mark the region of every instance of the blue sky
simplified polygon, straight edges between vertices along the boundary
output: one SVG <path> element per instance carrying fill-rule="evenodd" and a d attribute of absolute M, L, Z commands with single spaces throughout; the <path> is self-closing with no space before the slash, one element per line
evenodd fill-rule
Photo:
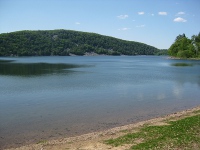
<path fill-rule="evenodd" d="M 200 0 L 0 0 L 0 33 L 4 33 L 22 30 L 49 30 L 58 29 L 75 30 L 89 32 L 93 32 L 126 40 L 142 42 L 162 49 L 169 48 L 179 34 L 185 33 L 187 37 L 191 38 L 191 36 L 200 32 Z"/>

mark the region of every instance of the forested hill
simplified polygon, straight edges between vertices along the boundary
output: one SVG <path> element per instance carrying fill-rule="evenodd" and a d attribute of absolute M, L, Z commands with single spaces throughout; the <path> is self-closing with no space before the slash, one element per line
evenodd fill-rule
<path fill-rule="evenodd" d="M 89 53 L 93 52 L 98 54 L 115 55 L 153 55 L 159 51 L 157 48 L 142 43 L 131 41 L 127 41 L 107 36 L 99 35 L 99 34 L 67 30 L 40 30 L 38 31 L 20 31 L 0 34 L 0 56 L 44 56 L 57 55 L 66 56 L 71 54 L 80 55 L 84 55 L 85 53 Z"/>

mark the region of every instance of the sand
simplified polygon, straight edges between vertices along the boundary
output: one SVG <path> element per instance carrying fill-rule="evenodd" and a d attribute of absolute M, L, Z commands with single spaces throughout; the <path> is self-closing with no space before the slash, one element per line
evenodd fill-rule
<path fill-rule="evenodd" d="M 143 126 L 147 124 L 150 125 L 166 125 L 166 121 L 169 120 L 177 120 L 185 117 L 194 115 L 193 111 L 197 111 L 200 110 L 200 106 L 197 107 L 179 112 L 164 116 L 136 123 L 119 127 L 114 128 L 107 130 L 99 132 L 94 132 L 87 134 L 86 134 L 79 136 L 67 138 L 60 139 L 56 140 L 42 141 L 36 144 L 33 144 L 24 146 L 17 148 L 12 148 L 8 150 L 64 150 L 68 149 L 73 150 L 106 150 L 110 149 L 115 150 L 124 150 L 130 148 L 131 145 L 126 145 L 119 147 L 113 147 L 109 145 L 104 144 L 104 140 L 105 140 L 118 137 L 126 134 L 130 132 L 132 132 L 130 133 L 136 132 Z M 137 141 L 140 142 L 142 141 Z"/>

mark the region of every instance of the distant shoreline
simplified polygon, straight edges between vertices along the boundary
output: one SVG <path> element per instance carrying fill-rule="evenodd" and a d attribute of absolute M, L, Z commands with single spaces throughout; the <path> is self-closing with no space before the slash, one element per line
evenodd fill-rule
<path fill-rule="evenodd" d="M 182 60 L 200 60 L 200 58 L 182 58 L 169 56 L 167 59 Z"/>
<path fill-rule="evenodd" d="M 73 137 L 65 138 L 54 140 L 45 141 L 41 141 L 36 144 L 32 144 L 16 148 L 6 149 L 9 150 L 28 150 L 33 149 L 44 150 L 42 149 L 49 150 L 71 149 L 75 150 L 82 149 L 88 150 L 99 149 L 113 149 L 118 150 L 123 149 L 127 149 L 127 147 L 126 146 L 120 147 L 119 148 L 110 146 L 103 143 L 105 140 L 118 137 L 123 135 L 128 132 L 133 132 L 133 130 L 136 130 L 147 124 L 150 125 L 158 125 L 158 126 L 167 124 L 164 122 L 167 120 L 176 120 L 197 114 L 196 112 L 200 113 L 200 106 L 197 106 L 197 107 L 178 112 L 168 115 L 163 116 L 148 120 L 119 127 L 117 127 L 103 131 L 98 132 L 94 132 Z"/>

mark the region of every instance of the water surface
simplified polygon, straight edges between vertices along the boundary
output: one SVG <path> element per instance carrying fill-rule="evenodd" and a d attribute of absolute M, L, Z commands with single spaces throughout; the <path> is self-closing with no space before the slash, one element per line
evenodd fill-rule
<path fill-rule="evenodd" d="M 0 146 L 5 147 L 19 146 L 27 143 L 38 142 L 46 139 L 50 139 L 73 136 L 85 133 L 107 129 L 113 127 L 124 125 L 186 109 L 193 107 L 200 104 L 200 61 L 188 60 L 170 60 L 165 57 L 147 56 L 105 56 L 83 57 L 57 57 L 26 57 L 12 58 L 0 57 L 0 64 Z M 181 66 L 173 64 L 191 64 Z"/>

